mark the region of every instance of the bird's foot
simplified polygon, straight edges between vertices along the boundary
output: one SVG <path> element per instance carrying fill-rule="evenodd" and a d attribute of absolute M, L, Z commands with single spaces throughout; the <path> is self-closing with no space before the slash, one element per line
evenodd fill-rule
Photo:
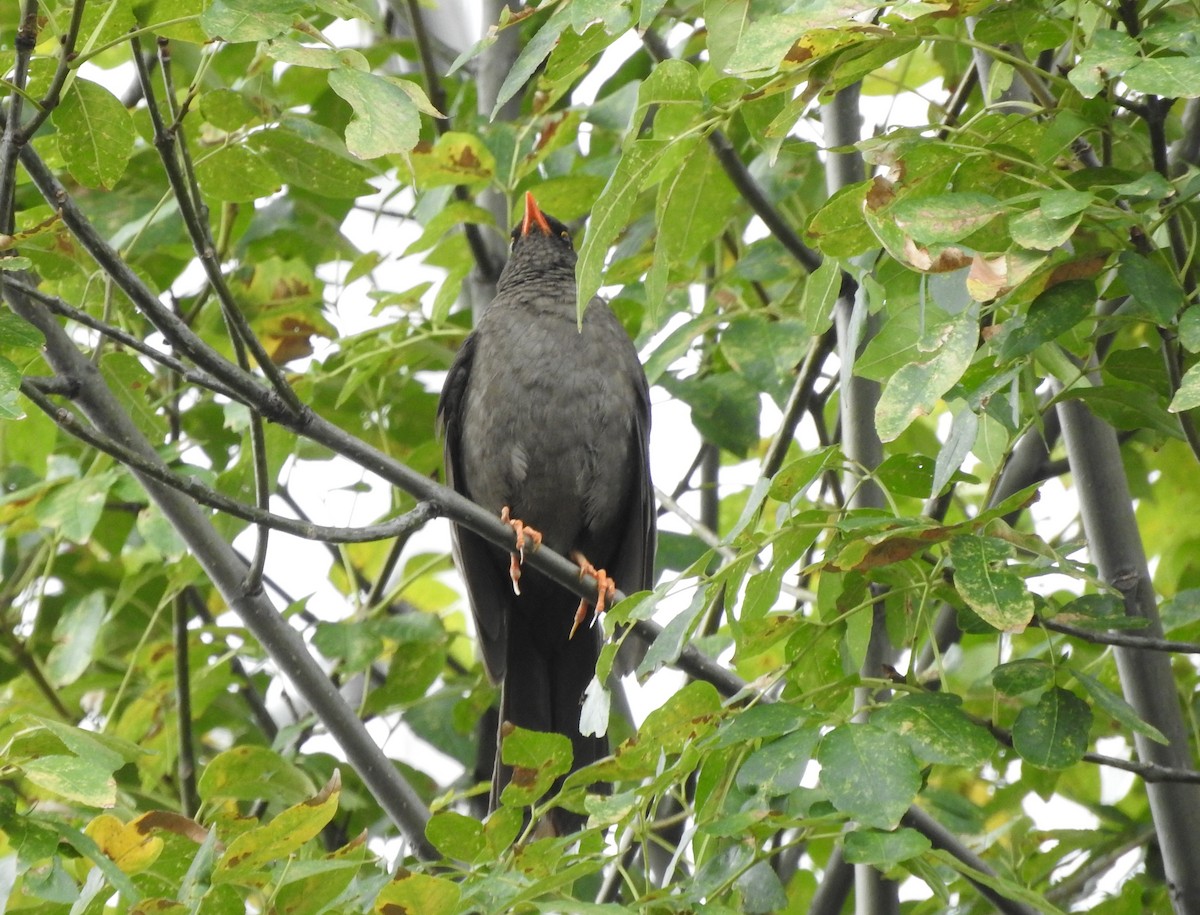
<path fill-rule="evenodd" d="M 571 551 L 570 558 L 580 566 L 580 579 L 589 574 L 597 580 L 597 596 L 593 618 L 593 623 L 606 609 L 606 603 L 615 594 L 616 588 L 615 583 L 603 569 L 596 569 L 580 551 Z M 580 625 L 587 617 L 589 603 L 585 598 L 580 603 L 575 615 L 569 638 L 573 638 Z"/>
<path fill-rule="evenodd" d="M 521 567 L 525 558 L 525 550 L 527 541 L 532 544 L 531 550 L 535 550 L 542 544 L 542 536 L 541 532 L 525 524 L 520 520 L 511 517 L 509 506 L 503 506 L 500 516 L 501 521 L 513 528 L 515 535 L 515 551 L 510 552 L 510 567 L 509 572 L 515 594 L 520 595 L 519 581 L 521 576 Z"/>

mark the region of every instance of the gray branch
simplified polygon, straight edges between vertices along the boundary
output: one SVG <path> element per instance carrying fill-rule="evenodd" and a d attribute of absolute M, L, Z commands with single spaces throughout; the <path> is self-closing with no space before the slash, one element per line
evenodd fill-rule
<path fill-rule="evenodd" d="M 1146 619 L 1145 635 L 1161 639 L 1163 634 L 1152 584 L 1114 429 L 1094 416 L 1080 400 L 1069 400 L 1057 404 L 1063 436 L 1080 503 L 1081 514 L 1089 550 L 1103 580 L 1124 596 L 1127 615 Z M 1188 734 L 1176 693 L 1169 655 L 1144 649 L 1119 646 L 1113 649 L 1125 698 L 1141 718 L 1159 729 L 1170 741 L 1165 747 L 1137 733 L 1133 737 L 1140 761 L 1175 769 L 1189 769 L 1192 762 L 1188 744 Z M 1179 915 L 1200 912 L 1200 835 L 1194 825 L 1200 821 L 1200 785 L 1174 782 L 1147 782 L 1146 787 L 1173 906 Z"/>

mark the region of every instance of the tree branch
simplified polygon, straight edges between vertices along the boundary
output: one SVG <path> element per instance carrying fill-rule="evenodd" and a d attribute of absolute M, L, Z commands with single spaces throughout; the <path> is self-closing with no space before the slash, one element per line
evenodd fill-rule
<path fill-rule="evenodd" d="M 1146 633 L 1154 639 L 1163 636 L 1148 568 L 1114 429 L 1096 418 L 1080 400 L 1069 400 L 1057 404 L 1069 461 L 1079 498 L 1081 515 L 1089 550 L 1103 580 L 1124 596 L 1127 615 L 1147 620 Z M 1192 758 L 1168 656 L 1143 649 L 1116 647 L 1114 651 L 1123 692 L 1135 712 L 1167 737 L 1169 744 L 1165 747 L 1135 732 L 1133 736 L 1142 763 L 1173 769 L 1186 769 Z M 1147 781 L 1146 791 L 1158 833 L 1173 904 L 1178 913 L 1200 911 L 1200 835 L 1193 826 L 1200 818 L 1200 789 L 1195 785 Z"/>
<path fill-rule="evenodd" d="M 185 542 L 213 584 L 314 710 L 384 810 L 420 856 L 431 858 L 438 855 L 423 836 L 429 812 L 419 797 L 377 745 L 310 654 L 299 634 L 282 618 L 260 588 L 250 591 L 245 588 L 246 566 L 219 535 L 196 502 L 139 469 L 133 472 Z M 126 443 L 148 461 L 162 465 L 160 458 L 116 400 L 99 371 L 82 354 L 50 314 L 9 286 L 3 291 L 15 311 L 40 330 L 46 341 L 46 357 L 58 373 L 81 379 L 80 406 L 100 433 Z"/>

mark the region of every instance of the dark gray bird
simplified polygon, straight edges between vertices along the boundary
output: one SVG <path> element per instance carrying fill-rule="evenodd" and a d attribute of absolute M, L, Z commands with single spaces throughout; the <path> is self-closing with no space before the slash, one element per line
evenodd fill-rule
<path fill-rule="evenodd" d="M 524 218 L 512 231 L 512 254 L 499 279 L 496 296 L 452 363 L 439 404 L 448 479 L 453 488 L 511 523 L 530 548 L 539 541 L 629 593 L 650 587 L 656 536 L 654 503 L 648 464 L 650 414 L 647 382 L 634 346 L 608 305 L 598 297 L 590 300 L 580 332 L 576 311 L 575 252 L 566 226 L 541 212 L 531 194 L 526 194 Z M 488 675 L 501 685 L 501 723 L 566 735 L 573 744 L 575 769 L 608 755 L 607 738 L 581 735 L 579 726 L 582 696 L 594 673 L 601 643 L 599 627 L 576 627 L 587 606 L 532 568 L 521 571 L 519 558 L 456 525 L 452 530 L 456 563 L 465 582 Z M 549 824 L 558 835 L 580 827 L 581 818 L 556 808 Z M 493 776 L 492 808 L 512 774 L 498 756 Z"/>

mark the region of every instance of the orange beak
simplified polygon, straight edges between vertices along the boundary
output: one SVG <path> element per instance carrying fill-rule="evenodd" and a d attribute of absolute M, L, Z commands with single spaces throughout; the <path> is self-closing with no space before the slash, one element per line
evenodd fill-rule
<path fill-rule="evenodd" d="M 536 225 L 548 237 L 551 233 L 551 229 L 544 215 L 538 206 L 531 191 L 525 194 L 525 209 L 521 232 L 523 236 L 529 235 L 532 226 Z"/>

